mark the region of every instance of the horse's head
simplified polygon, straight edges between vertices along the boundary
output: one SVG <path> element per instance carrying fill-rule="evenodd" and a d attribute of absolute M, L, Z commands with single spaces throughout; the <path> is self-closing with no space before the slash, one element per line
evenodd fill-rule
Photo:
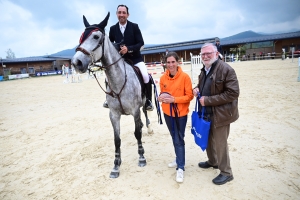
<path fill-rule="evenodd" d="M 87 71 L 89 64 L 90 64 L 99 60 L 100 60 L 103 55 L 103 46 L 105 36 L 105 32 L 104 30 L 107 24 L 107 22 L 110 14 L 108 11 L 108 13 L 104 20 L 98 24 L 90 25 L 88 21 L 86 19 L 84 15 L 83 17 L 83 21 L 86 28 L 82 35 L 81 35 L 78 47 L 76 49 L 76 53 L 73 57 L 72 60 L 72 64 L 78 72 L 84 73 Z M 98 48 L 101 47 L 102 45 L 102 48 Z"/>

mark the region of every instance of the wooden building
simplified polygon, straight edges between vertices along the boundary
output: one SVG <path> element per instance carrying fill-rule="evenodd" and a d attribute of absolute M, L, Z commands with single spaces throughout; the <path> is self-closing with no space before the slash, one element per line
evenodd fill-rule
<path fill-rule="evenodd" d="M 293 46 L 296 50 L 300 49 L 300 31 L 296 32 L 286 33 L 281 34 L 263 35 L 246 38 L 232 39 L 232 37 L 225 38 L 220 40 L 222 47 L 222 55 L 230 55 L 232 54 L 237 55 L 241 58 L 250 54 L 252 58 L 254 51 L 258 56 L 260 52 L 261 53 L 265 53 L 266 56 L 269 53 L 275 53 L 277 58 L 281 58 L 282 50 L 283 48 L 290 56 L 291 49 Z M 166 51 L 168 48 L 168 51 L 175 51 L 183 61 L 191 61 L 190 53 L 193 55 L 199 55 L 201 47 L 205 43 L 214 43 L 217 37 L 205 39 L 183 42 L 169 44 L 163 45 L 158 45 L 144 48 L 141 52 L 144 57 L 144 61 L 147 63 L 152 62 L 161 62 Z"/>
<path fill-rule="evenodd" d="M 243 56 L 248 56 L 249 54 L 252 60 L 254 52 L 257 56 L 261 53 L 269 54 L 267 53 L 276 53 L 276 58 L 281 58 L 282 48 L 289 56 L 292 48 L 296 50 L 300 50 L 300 31 L 296 32 L 268 35 L 262 35 L 251 37 L 240 37 L 236 40 L 233 36 L 219 40 L 222 46 L 222 54 L 227 56 L 233 54 L 238 56 L 242 60 Z M 2 59 L 1 62 L 2 69 L 0 71 L 0 76 L 4 76 L 16 74 L 28 74 L 31 76 L 35 76 L 37 72 L 56 71 L 61 70 L 63 64 L 70 66 L 72 56 L 39 56 L 37 57 L 33 57 L 9 59 Z M 199 55 L 201 47 L 205 43 L 214 43 L 217 37 L 204 39 L 182 42 L 146 47 L 141 51 L 143 57 L 146 63 L 155 62 L 162 62 L 166 53 L 166 50 L 171 51 L 175 51 L 180 57 L 181 61 L 186 62 L 191 60 L 191 55 Z"/>
<path fill-rule="evenodd" d="M 67 57 L 61 57 L 43 56 L 39 56 L 37 57 L 16 58 L 12 59 L 3 59 L 1 60 L 1 64 L 2 70 L 0 70 L 0 75 L 5 77 L 9 75 L 20 74 L 28 74 L 31 76 L 35 76 L 35 74 L 39 72 L 56 71 L 61 70 L 63 64 L 70 66 L 71 62 L 71 57 L 65 56 Z"/>

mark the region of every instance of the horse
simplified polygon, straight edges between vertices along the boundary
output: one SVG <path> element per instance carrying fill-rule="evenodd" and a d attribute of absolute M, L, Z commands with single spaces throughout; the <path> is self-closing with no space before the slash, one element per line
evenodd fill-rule
<path fill-rule="evenodd" d="M 104 91 L 99 82 L 98 83 L 102 89 L 106 94 L 106 98 L 109 106 L 109 117 L 113 128 L 114 134 L 115 153 L 114 166 L 110 174 L 110 178 L 118 178 L 120 173 L 121 156 L 120 121 L 121 115 L 133 115 L 135 126 L 134 134 L 137 141 L 139 158 L 138 161 L 138 166 L 143 167 L 147 164 L 142 143 L 142 130 L 143 124 L 141 118 L 140 110 L 141 106 L 146 119 L 146 125 L 148 128 L 148 133 L 154 132 L 150 127 L 150 123 L 145 106 L 146 98 L 142 91 L 142 87 L 138 78 L 132 66 L 128 64 L 118 52 L 115 45 L 110 41 L 108 36 L 105 33 L 105 29 L 110 14 L 109 11 L 104 20 L 98 24 L 90 25 L 83 14 L 83 21 L 86 28 L 80 39 L 80 43 L 76 49 L 76 52 L 72 59 L 72 64 L 78 72 L 83 73 L 92 68 L 95 68 L 97 62 L 101 62 L 100 68 L 105 72 L 108 82 L 108 88 Z"/>

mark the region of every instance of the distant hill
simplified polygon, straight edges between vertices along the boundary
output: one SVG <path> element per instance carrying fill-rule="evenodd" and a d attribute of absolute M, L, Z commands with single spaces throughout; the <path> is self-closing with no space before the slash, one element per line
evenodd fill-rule
<path fill-rule="evenodd" d="M 72 49 L 69 49 L 63 50 L 59 52 L 52 54 L 50 55 L 53 56 L 73 56 L 75 54 L 75 50 L 77 46 Z"/>
<path fill-rule="evenodd" d="M 221 38 L 221 41 L 232 40 L 238 39 L 249 38 L 261 36 L 266 35 L 271 35 L 269 34 L 257 33 L 250 30 L 248 31 L 242 32 L 235 35 L 223 38 Z"/>

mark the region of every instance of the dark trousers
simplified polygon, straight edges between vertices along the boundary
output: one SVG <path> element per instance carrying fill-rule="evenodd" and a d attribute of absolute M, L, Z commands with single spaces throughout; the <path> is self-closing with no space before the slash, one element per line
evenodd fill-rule
<path fill-rule="evenodd" d="M 187 116 L 180 117 L 178 118 L 179 126 L 179 130 L 177 127 L 175 121 L 175 117 L 171 117 L 165 114 L 164 115 L 165 121 L 169 130 L 170 134 L 172 138 L 174 148 L 176 156 L 177 169 L 179 168 L 183 170 L 184 170 L 185 162 L 185 144 L 184 139 L 185 135 L 185 131 L 187 120 Z"/>
<path fill-rule="evenodd" d="M 230 128 L 230 124 L 223 126 L 215 128 L 214 124 L 212 119 L 210 134 L 208 141 L 208 145 L 206 150 L 208 158 L 208 162 L 210 165 L 217 166 L 218 164 L 218 167 L 221 172 L 221 174 L 228 176 L 228 175 L 232 175 L 232 170 L 231 170 L 229 154 L 228 147 L 227 139 L 228 139 Z"/>

